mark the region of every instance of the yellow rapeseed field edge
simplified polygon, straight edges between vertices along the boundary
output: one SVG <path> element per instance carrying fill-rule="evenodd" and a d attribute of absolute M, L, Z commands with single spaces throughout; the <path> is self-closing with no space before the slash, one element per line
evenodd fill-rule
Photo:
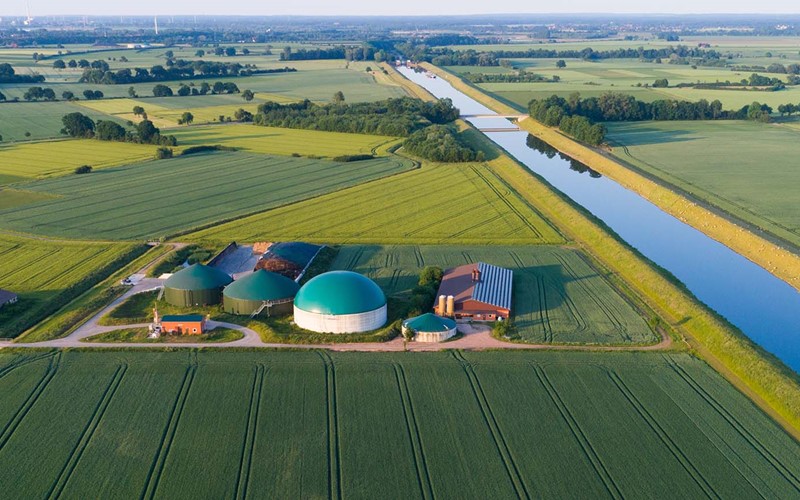
<path fill-rule="evenodd" d="M 646 302 L 676 329 L 697 352 L 705 360 L 769 414 L 796 438 L 800 439 L 800 382 L 795 374 L 733 327 L 687 293 L 680 285 L 673 283 L 627 246 L 616 239 L 515 161 L 505 154 L 487 163 L 515 190 L 533 204 L 565 233 L 638 292 Z M 459 79 L 431 65 L 426 65 L 427 69 L 446 79 L 458 89 L 498 112 L 506 113 L 510 108 L 469 86 Z M 594 161 L 577 158 L 595 169 Z M 550 144 L 558 148 L 567 138 L 558 134 L 563 141 Z M 533 120 L 524 120 L 526 125 Z M 543 139 L 550 143 L 549 137 Z"/>

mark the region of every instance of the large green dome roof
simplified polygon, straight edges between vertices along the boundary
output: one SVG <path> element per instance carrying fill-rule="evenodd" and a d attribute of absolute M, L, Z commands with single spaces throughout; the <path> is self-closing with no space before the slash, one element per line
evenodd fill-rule
<path fill-rule="evenodd" d="M 260 269 L 235 281 L 224 289 L 223 295 L 230 298 L 252 301 L 271 301 L 291 298 L 295 296 L 300 288 L 298 284 L 292 280 L 279 274 Z"/>
<path fill-rule="evenodd" d="M 386 297 L 378 285 L 370 279 L 358 273 L 347 271 L 332 271 L 320 275 L 308 281 L 296 295 L 294 303 L 295 307 L 307 312 L 322 314 L 341 315 L 362 313 L 378 309 L 386 305 Z"/>
<path fill-rule="evenodd" d="M 428 313 L 409 319 L 403 322 L 403 326 L 411 329 L 417 332 L 446 332 L 456 328 L 456 322 L 451 319 L 438 316 L 432 313 Z"/>
<path fill-rule="evenodd" d="M 174 274 L 164 282 L 164 287 L 169 288 L 183 290 L 203 290 L 223 287 L 229 284 L 233 281 L 229 275 L 217 269 L 197 263 Z"/>

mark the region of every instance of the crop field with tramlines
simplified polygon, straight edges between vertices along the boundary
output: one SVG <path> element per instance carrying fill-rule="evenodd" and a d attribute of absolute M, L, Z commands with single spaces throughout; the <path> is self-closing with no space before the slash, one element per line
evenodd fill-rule
<path fill-rule="evenodd" d="M 44 308 L 59 302 L 59 296 L 71 287 L 78 286 L 92 274 L 123 257 L 133 246 L 124 244 L 57 241 L 42 239 L 31 239 L 3 234 L 0 237 L 0 289 L 6 289 L 18 294 L 20 298 L 18 303 L 0 308 L 0 337 L 16 336 L 25 328 L 40 320 Z"/>
<path fill-rule="evenodd" d="M 614 156 L 742 219 L 796 244 L 800 244 L 800 206 L 797 202 L 797 188 L 800 184 L 800 170 L 797 166 L 797 142 L 800 138 L 800 131 L 784 124 L 765 124 L 746 121 L 689 122 L 685 121 L 664 122 L 609 123 L 607 137 Z"/>
<path fill-rule="evenodd" d="M 238 148 L 254 153 L 290 155 L 294 153 L 298 154 L 331 157 L 356 154 L 370 154 L 380 146 L 395 139 L 383 136 L 282 128 L 226 124 L 218 125 L 189 127 L 170 130 L 170 134 L 175 135 L 181 146 L 216 144 Z"/>
<path fill-rule="evenodd" d="M 174 498 L 179 497 L 291 498 L 308 497 L 410 498 L 657 497 L 668 491 L 672 497 L 789 498 L 800 494 L 800 445 L 705 364 L 685 354 L 510 352 L 405 354 L 301 352 L 184 352 L 78 352 L 0 353 L 0 480 L 8 497 Z"/>
<path fill-rule="evenodd" d="M 437 266 L 443 269 L 481 261 L 511 269 L 514 273 L 512 316 L 518 331 L 513 340 L 522 342 L 566 344 L 644 344 L 657 342 L 658 338 L 650 329 L 641 315 L 579 251 L 562 247 L 529 245 L 509 247 L 503 246 L 343 246 L 331 268 L 351 270 L 367 275 L 379 284 L 388 296 L 410 292 L 417 284 L 419 274 L 425 266 Z"/>
<path fill-rule="evenodd" d="M 17 181 L 40 177 L 49 177 L 73 173 L 74 169 L 82 165 L 90 165 L 95 169 L 126 164 L 153 158 L 157 146 L 83 139 L 85 140 L 68 140 L 11 144 L 0 146 L 0 174 Z"/>
<path fill-rule="evenodd" d="M 479 164 L 426 164 L 422 168 L 280 208 L 225 224 L 194 234 L 190 238 L 226 241 L 257 241 L 265 238 L 272 241 L 302 240 L 325 243 L 424 244 L 485 244 L 560 243 L 564 241 L 556 229 L 533 208 L 507 187 L 497 175 Z"/>
<path fill-rule="evenodd" d="M 18 188 L 59 196 L 0 211 L 0 228 L 58 237 L 110 239 L 138 239 L 159 237 L 217 221 L 265 210 L 345 188 L 413 168 L 412 161 L 395 156 L 357 162 L 341 163 L 325 160 L 257 155 L 235 152 L 192 155 L 111 168 L 85 175 L 74 175 L 22 184 Z"/>

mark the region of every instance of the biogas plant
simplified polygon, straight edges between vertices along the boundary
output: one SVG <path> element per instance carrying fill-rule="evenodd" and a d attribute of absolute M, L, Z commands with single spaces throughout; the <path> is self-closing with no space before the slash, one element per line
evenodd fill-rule
<path fill-rule="evenodd" d="M 381 288 L 372 280 L 360 274 L 349 271 L 332 271 L 317 276 L 306 283 L 297 294 L 294 301 L 294 321 L 299 328 L 322 333 L 356 333 L 374 330 L 384 325 L 387 320 L 387 300 Z"/>

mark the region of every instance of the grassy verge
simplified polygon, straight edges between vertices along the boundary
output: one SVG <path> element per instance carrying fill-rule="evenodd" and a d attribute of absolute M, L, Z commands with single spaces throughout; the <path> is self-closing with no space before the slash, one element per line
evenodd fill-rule
<path fill-rule="evenodd" d="M 380 68 L 384 69 L 388 74 L 386 76 L 388 80 L 394 84 L 403 88 L 410 96 L 419 98 L 423 100 L 435 100 L 435 97 L 425 89 L 419 86 L 414 84 L 397 71 L 393 65 L 384 62 L 380 64 Z"/>
<path fill-rule="evenodd" d="M 201 335 L 166 335 L 156 338 L 147 338 L 148 332 L 146 328 L 134 328 L 117 330 L 96 335 L 81 340 L 85 342 L 124 343 L 157 343 L 170 344 L 193 343 L 222 343 L 236 341 L 244 337 L 243 333 L 237 330 L 222 327 L 218 327 Z"/>
<path fill-rule="evenodd" d="M 800 438 L 800 379 L 777 359 L 756 345 L 740 332 L 691 296 L 681 285 L 668 278 L 636 252 L 613 236 L 598 223 L 551 189 L 546 183 L 506 155 L 489 162 L 489 167 L 503 177 L 511 187 L 536 206 L 579 244 L 631 287 L 657 312 L 685 337 L 696 352 L 777 420 L 794 436 Z M 504 106 L 457 79 L 433 67 L 429 67 L 460 90 L 495 110 L 505 113 Z M 554 147 L 565 145 L 585 153 L 589 159 L 577 157 L 595 169 L 594 158 L 607 159 L 549 129 L 545 128 L 542 139 L 550 143 L 550 135 L 556 135 Z M 524 125 L 532 125 L 533 121 L 525 120 Z"/>

